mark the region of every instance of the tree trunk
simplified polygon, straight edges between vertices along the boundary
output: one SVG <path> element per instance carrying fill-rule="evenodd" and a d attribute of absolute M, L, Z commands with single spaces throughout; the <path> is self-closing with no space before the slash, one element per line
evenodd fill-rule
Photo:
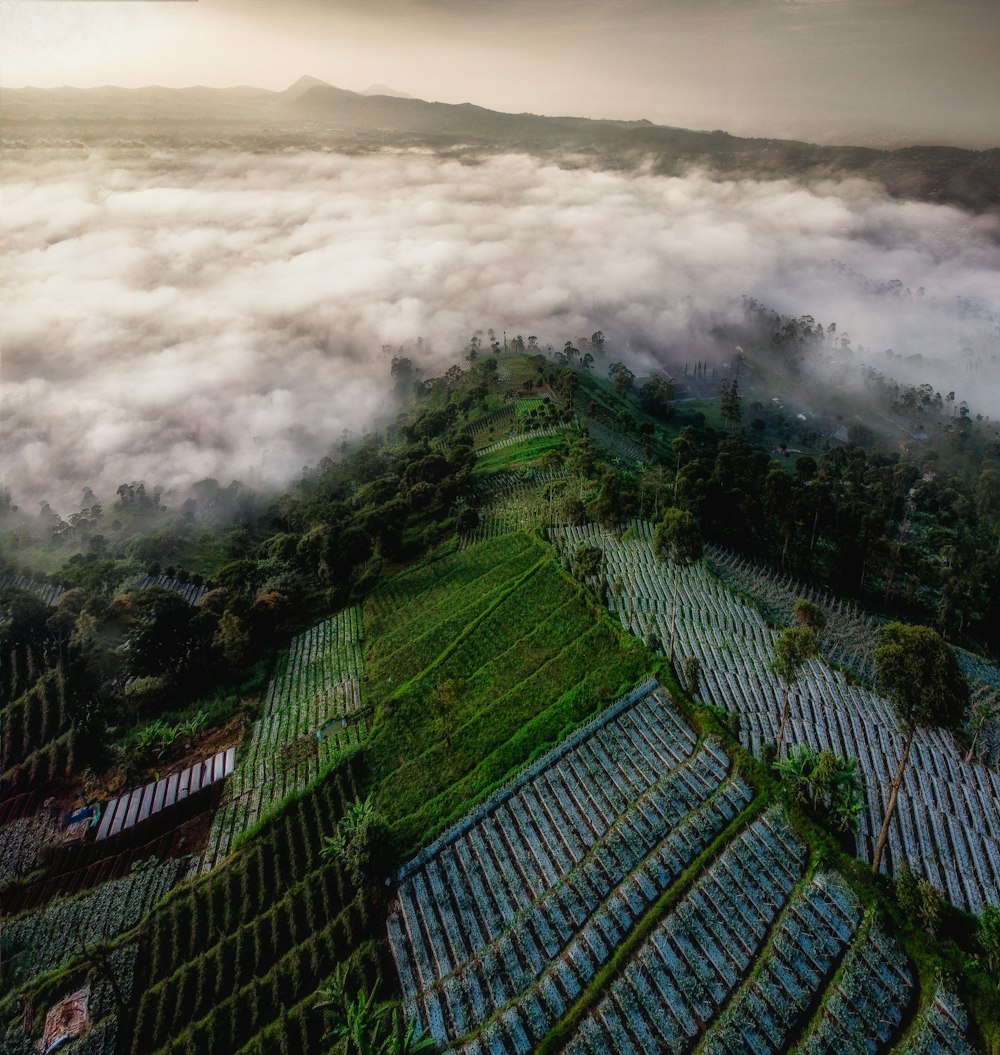
<path fill-rule="evenodd" d="M 780 760 L 786 724 L 790 713 L 790 692 L 786 686 L 784 696 L 784 704 L 776 747 L 776 759 Z"/>
<path fill-rule="evenodd" d="M 872 868 L 873 872 L 877 874 L 880 868 L 881 861 L 888 838 L 889 828 L 895 811 L 898 792 L 902 782 L 909 755 L 915 728 L 911 726 L 908 731 L 903 753 L 895 777 L 890 786 L 890 795 L 886 813 L 876 845 Z"/>
<path fill-rule="evenodd" d="M 670 639 L 670 653 L 669 660 L 672 668 L 673 667 L 675 654 L 675 632 L 676 616 L 678 604 L 678 591 L 679 565 L 675 560 L 674 567 L 674 583 L 671 612 Z"/>

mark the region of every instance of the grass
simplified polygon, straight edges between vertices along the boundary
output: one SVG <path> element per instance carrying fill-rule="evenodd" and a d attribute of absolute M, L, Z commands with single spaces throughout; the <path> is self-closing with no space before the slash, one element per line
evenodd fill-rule
<path fill-rule="evenodd" d="M 367 752 L 378 807 L 389 824 L 399 853 L 410 852 L 477 802 L 546 744 L 555 743 L 567 730 L 643 678 L 651 666 L 649 653 L 618 630 L 552 559 L 550 549 L 524 535 L 510 535 L 473 546 L 441 562 L 438 581 L 424 605 L 412 603 L 382 617 L 382 640 L 370 623 L 374 694 L 390 701 Z M 460 687 L 445 716 L 435 712 L 432 698 L 441 685 L 450 682 Z M 483 570 L 490 562 L 499 562 L 507 578 Z M 384 646 L 410 642 L 387 653 Z M 428 566 L 421 577 L 434 574 Z"/>
<path fill-rule="evenodd" d="M 477 459 L 475 470 L 476 474 L 484 474 L 504 469 L 525 467 L 536 462 L 550 451 L 566 451 L 567 442 L 563 433 L 558 435 L 532 438 L 482 455 Z"/>

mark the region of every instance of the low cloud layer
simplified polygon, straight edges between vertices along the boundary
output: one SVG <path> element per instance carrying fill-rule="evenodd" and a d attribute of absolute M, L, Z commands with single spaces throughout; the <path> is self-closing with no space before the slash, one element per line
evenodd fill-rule
<path fill-rule="evenodd" d="M 76 507 L 83 486 L 107 495 L 124 480 L 178 487 L 206 476 L 276 485 L 324 454 L 346 429 L 360 431 L 385 404 L 389 366 L 383 347 L 425 343 L 425 368 L 448 363 L 477 328 L 536 335 L 544 346 L 604 329 L 613 354 L 676 353 L 704 323 L 746 293 L 781 311 L 833 322 L 866 346 L 955 362 L 952 387 L 982 413 L 998 415 L 992 318 L 963 318 L 958 297 L 994 312 L 1000 255 L 997 221 L 934 205 L 893 202 L 862 181 L 805 189 L 786 182 L 715 181 L 701 174 L 672 178 L 555 167 L 524 156 L 497 157 L 474 166 L 418 153 L 350 157 L 334 154 L 157 153 L 139 150 L 120 154 L 39 151 L 8 156 L 0 228 L 2 271 L 2 480 L 25 507 L 44 498 L 65 511 Z M 906 302 L 865 294 L 855 275 L 927 290 L 923 299 Z M 969 351 L 986 373 L 968 377 Z"/>

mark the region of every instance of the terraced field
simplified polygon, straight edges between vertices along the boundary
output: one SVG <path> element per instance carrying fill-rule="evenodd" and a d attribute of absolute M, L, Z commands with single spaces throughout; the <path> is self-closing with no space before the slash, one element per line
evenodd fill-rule
<path fill-rule="evenodd" d="M 236 770 L 227 787 L 227 801 L 216 814 L 200 871 L 208 871 L 229 852 L 234 838 L 244 829 L 253 825 L 265 811 L 294 791 L 302 789 L 348 749 L 364 741 L 370 729 L 370 717 L 363 707 L 361 690 L 363 625 L 360 608 L 348 608 L 297 636 L 279 660 L 265 697 L 265 711 L 239 752 Z"/>
<path fill-rule="evenodd" d="M 367 751 L 378 804 L 392 827 L 399 853 L 410 853 L 466 810 L 542 744 L 551 743 L 648 672 L 648 655 L 595 610 L 591 600 L 556 566 L 548 548 L 521 534 L 480 543 L 406 571 L 370 595 L 364 616 L 372 645 L 366 662 L 366 696 L 382 713 Z"/>
<path fill-rule="evenodd" d="M 829 657 L 870 683 L 874 676 L 874 654 L 879 629 L 885 622 L 825 591 L 808 587 L 791 576 L 775 573 L 765 566 L 718 547 L 710 547 L 708 553 L 712 567 L 723 580 L 753 599 L 773 621 L 790 623 L 796 601 L 803 597 L 821 606 L 827 614 L 827 625 L 821 637 L 821 648 Z M 1000 668 L 979 655 L 957 648 L 958 661 L 970 683 L 973 709 L 979 700 L 996 699 L 1000 691 Z M 975 736 L 975 753 L 979 760 L 996 769 L 1000 766 L 1000 723 L 994 718 L 969 734 Z"/>
<path fill-rule="evenodd" d="M 905 859 L 958 905 L 978 914 L 986 904 L 1000 904 L 1000 776 L 984 765 L 965 762 L 949 734 L 934 730 L 921 730 L 915 735 L 909 766 L 890 833 L 883 869 L 893 871 Z M 764 742 L 776 742 L 784 691 L 769 667 L 775 635 L 755 608 L 737 598 L 701 565 L 681 571 L 676 619 L 676 655 L 698 657 L 702 672 L 696 692 L 708 702 L 739 715 L 739 738 L 756 753 Z M 817 659 L 802 673 L 800 690 L 795 693 L 787 737 L 790 743 L 807 743 L 858 760 L 868 802 L 858 836 L 859 855 L 870 861 L 885 805 L 886 790 L 904 745 L 888 702 L 870 690 L 848 683 L 844 676 Z M 602 536 L 595 527 L 560 529 L 570 547 L 583 540 L 605 547 L 613 607 L 626 627 L 646 641 L 652 634 L 668 653 L 674 596 L 674 574 L 652 554 L 652 525 L 639 523 L 622 540 Z"/>
<path fill-rule="evenodd" d="M 531 766 L 401 868 L 387 929 L 407 1012 L 430 1031 L 443 1050 L 470 1055 L 528 1055 L 542 1045 L 576 1055 L 630 1055 L 697 1051 L 710 1055 L 888 1051 L 909 1028 L 912 1051 L 967 1051 L 964 1016 L 955 999 L 941 992 L 919 1007 L 912 969 L 897 944 L 877 926 L 839 875 L 815 870 L 806 846 L 780 807 L 754 811 L 752 788 L 734 771 L 722 745 L 697 738 L 654 681 L 640 686 Z M 684 871 L 710 847 L 708 867 Z"/>
<path fill-rule="evenodd" d="M 557 471 L 546 472 L 528 469 L 493 473 L 484 477 L 478 486 L 480 526 L 463 537 L 462 544 L 466 546 L 491 538 L 517 531 L 527 530 L 550 523 L 552 506 L 551 496 L 553 485 L 563 476 Z"/>

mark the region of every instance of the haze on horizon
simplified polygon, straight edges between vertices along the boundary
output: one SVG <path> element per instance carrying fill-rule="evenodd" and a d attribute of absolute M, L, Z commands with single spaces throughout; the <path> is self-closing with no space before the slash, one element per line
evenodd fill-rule
<path fill-rule="evenodd" d="M 1000 5 L 994 0 L 965 0 L 947 5 L 930 0 L 656 0 L 384 0 L 378 6 L 353 0 L 204 0 L 193 3 L 94 3 L 87 0 L 6 0 L 0 7 L 0 85 L 7 87 L 249 85 L 282 90 L 304 73 L 358 92 L 377 82 L 428 100 L 474 103 L 501 111 L 650 120 L 660 124 L 835 143 L 893 146 L 934 143 L 976 148 L 1000 146 Z"/>

